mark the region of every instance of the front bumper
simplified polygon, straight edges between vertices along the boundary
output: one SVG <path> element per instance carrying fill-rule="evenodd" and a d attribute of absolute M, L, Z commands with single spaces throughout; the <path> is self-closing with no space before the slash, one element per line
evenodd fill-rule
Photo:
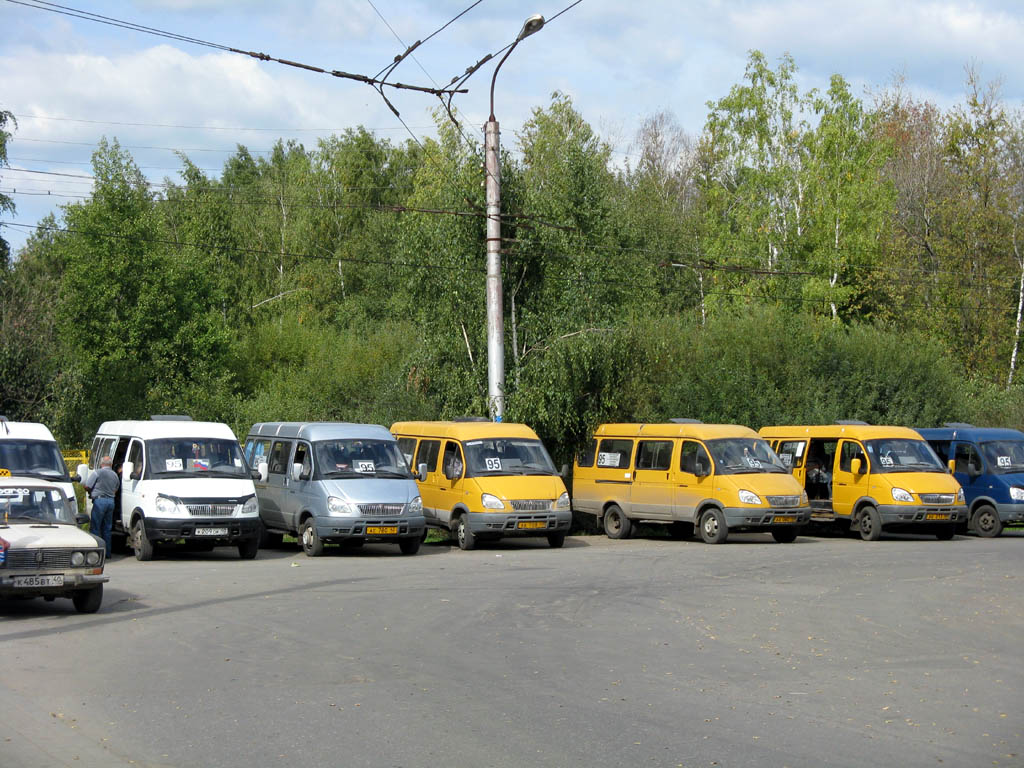
<path fill-rule="evenodd" d="M 571 524 L 572 514 L 571 509 L 539 512 L 523 512 L 469 513 L 467 517 L 470 530 L 476 535 L 505 537 L 510 536 L 526 537 L 533 536 L 544 536 L 554 533 L 567 533 Z"/>
<path fill-rule="evenodd" d="M 727 526 L 730 530 L 767 531 L 774 529 L 806 525 L 811 521 L 811 507 L 771 508 L 752 507 L 724 508 L 723 513 L 726 519 Z"/>
<path fill-rule="evenodd" d="M 201 541 L 225 544 L 234 544 L 259 536 L 259 516 L 240 518 L 236 517 L 184 518 L 144 518 L 145 532 L 150 541 L 164 541 L 185 540 L 195 542 Z M 197 529 L 226 529 L 226 533 L 222 535 L 195 534 Z"/>
<path fill-rule="evenodd" d="M 421 515 L 403 515 L 391 517 L 315 517 L 315 525 L 319 538 L 326 541 L 341 541 L 354 539 L 383 542 L 409 538 L 421 538 L 426 528 L 425 516 Z M 375 528 L 396 529 L 397 533 L 375 533 L 371 531 Z"/>
<path fill-rule="evenodd" d="M 1024 525 L 1024 503 L 1011 502 L 999 503 L 995 505 L 999 518 L 1003 525 Z"/>
<path fill-rule="evenodd" d="M 883 527 L 910 527 L 927 526 L 931 527 L 963 523 L 967 520 L 967 505 L 949 506 L 936 506 L 884 504 L 877 507 Z"/>
<path fill-rule="evenodd" d="M 44 569 L 39 571 L 13 570 L 9 572 L 0 572 L 0 597 L 8 598 L 46 596 L 64 596 L 78 590 L 92 588 L 109 581 L 109 576 L 87 572 L 70 572 L 57 569 Z M 59 575 L 63 574 L 65 583 L 61 586 L 37 587 L 14 587 L 14 577 Z"/>

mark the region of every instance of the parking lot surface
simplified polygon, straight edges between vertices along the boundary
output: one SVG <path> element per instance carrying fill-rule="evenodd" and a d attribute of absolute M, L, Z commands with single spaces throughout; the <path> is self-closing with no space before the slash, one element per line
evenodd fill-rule
<path fill-rule="evenodd" d="M 533 540 L 502 541 L 467 553 L 443 544 L 425 544 L 418 556 L 401 556 L 394 547 L 370 545 L 311 560 L 294 549 L 262 550 L 254 561 L 240 561 L 234 550 L 173 554 L 149 563 L 114 557 L 101 613 L 79 616 L 68 601 L 0 602 L 0 766 L 503 766 L 1024 766 L 1023 535 L 997 539 L 889 537 L 872 544 L 849 538 L 800 538 L 793 544 L 775 544 L 768 535 L 735 535 L 722 547 L 656 538 L 610 541 L 602 537 L 571 537 L 560 551 Z"/>

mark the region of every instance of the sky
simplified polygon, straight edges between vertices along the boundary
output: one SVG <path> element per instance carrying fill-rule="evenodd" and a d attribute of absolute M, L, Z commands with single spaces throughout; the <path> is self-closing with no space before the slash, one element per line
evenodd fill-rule
<path fill-rule="evenodd" d="M 966 66 L 975 67 L 984 82 L 998 81 L 1005 104 L 1015 109 L 1024 104 L 1024 0 L 634 0 L 479 0 L 127 0 L 90 2 L 63 0 L 60 8 L 81 10 L 216 44 L 350 73 L 376 75 L 410 44 L 438 32 L 398 66 L 390 80 L 416 85 L 444 85 L 472 64 L 513 42 L 527 17 L 538 12 L 551 21 L 514 50 L 496 78 L 495 108 L 504 147 L 514 147 L 516 134 L 534 109 L 547 107 L 553 92 L 562 92 L 614 150 L 613 158 L 626 163 L 644 119 L 668 111 L 691 136 L 699 135 L 712 102 L 741 82 L 750 49 L 761 50 L 773 65 L 787 52 L 795 59 L 801 88 L 826 88 L 831 74 L 839 73 L 868 101 L 902 77 L 905 92 L 946 109 L 963 102 Z M 215 177 L 240 143 L 257 155 L 284 138 L 314 149 L 318 137 L 360 126 L 394 142 L 433 135 L 435 96 L 407 91 L 387 92 L 402 119 L 395 116 L 371 86 L 203 46 L 89 21 L 35 7 L 40 0 L 0 0 L 0 109 L 12 112 L 18 123 L 8 147 L 9 168 L 0 168 L 0 191 L 13 197 L 18 212 L 0 215 L 0 231 L 16 253 L 42 216 L 89 195 L 90 157 L 101 137 L 118 140 L 152 181 L 178 180 L 179 152 Z M 469 92 L 453 100 L 468 135 L 480 137 L 488 115 L 493 59 L 468 80 Z"/>

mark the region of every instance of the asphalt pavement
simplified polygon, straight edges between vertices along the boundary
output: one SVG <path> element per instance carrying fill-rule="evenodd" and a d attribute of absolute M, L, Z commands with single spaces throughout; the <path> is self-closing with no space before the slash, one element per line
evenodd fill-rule
<path fill-rule="evenodd" d="M 262 550 L 256 560 L 241 561 L 234 550 L 174 554 L 146 563 L 115 556 L 101 612 L 77 615 L 69 601 L 0 602 L 0 767 L 99 766 L 346 766 L 686 766 L 952 766 L 1024 766 L 1024 594 L 1024 536 L 1015 533 L 998 539 L 889 537 L 873 544 L 850 538 L 802 538 L 780 545 L 766 535 L 733 535 L 725 546 L 654 538 L 611 541 L 603 537 L 570 537 L 559 551 L 540 540 L 508 540 L 465 553 L 446 544 L 427 544 L 413 557 L 381 544 L 310 559 L 296 549 Z"/>

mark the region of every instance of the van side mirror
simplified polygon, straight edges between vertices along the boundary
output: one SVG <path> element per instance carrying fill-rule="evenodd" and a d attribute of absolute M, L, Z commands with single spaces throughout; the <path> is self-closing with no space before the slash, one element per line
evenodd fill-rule
<path fill-rule="evenodd" d="M 75 517 L 75 521 L 77 525 L 81 526 L 90 524 L 91 520 L 90 515 L 83 513 L 76 513 Z"/>
<path fill-rule="evenodd" d="M 83 463 L 78 465 L 76 476 L 71 479 L 82 484 L 89 476 L 90 472 L 88 465 Z"/>
<path fill-rule="evenodd" d="M 426 463 L 420 463 L 417 468 L 416 479 L 421 482 L 425 482 L 427 475 L 428 468 Z"/>
<path fill-rule="evenodd" d="M 569 465 L 564 463 L 561 467 L 559 475 L 564 479 L 564 478 L 568 477 L 569 471 Z"/>
<path fill-rule="evenodd" d="M 257 469 L 257 477 L 261 482 L 266 483 L 268 480 L 269 475 L 268 470 L 268 466 L 267 462 L 263 461 L 258 464 Z"/>
<path fill-rule="evenodd" d="M 127 461 L 122 464 L 121 472 L 122 482 L 125 482 L 133 479 L 134 467 L 133 462 Z"/>
<path fill-rule="evenodd" d="M 967 473 L 969 477 L 974 478 L 978 477 L 982 474 L 981 469 L 977 464 L 973 462 L 969 462 L 967 466 Z"/>
<path fill-rule="evenodd" d="M 862 473 L 861 458 L 853 458 L 851 462 L 851 466 L 850 470 L 852 474 L 856 475 L 860 475 Z"/>
<path fill-rule="evenodd" d="M 694 474 L 698 477 L 705 477 L 710 475 L 710 468 L 702 462 L 697 462 L 695 466 L 695 470 Z"/>
<path fill-rule="evenodd" d="M 955 459 L 951 459 L 947 462 L 947 466 L 950 474 L 956 473 L 955 472 Z"/>

